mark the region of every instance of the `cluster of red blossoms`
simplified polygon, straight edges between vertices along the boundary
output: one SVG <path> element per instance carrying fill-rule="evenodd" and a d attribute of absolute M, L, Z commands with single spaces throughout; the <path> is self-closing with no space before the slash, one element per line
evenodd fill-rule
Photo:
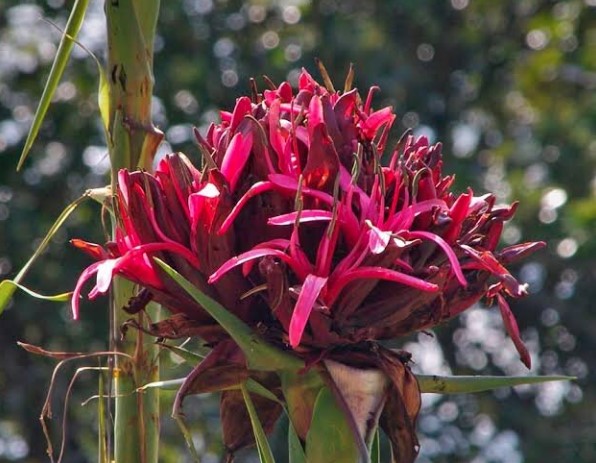
<path fill-rule="evenodd" d="M 99 260 L 81 275 L 73 302 L 74 316 L 78 316 L 79 293 L 84 282 L 97 273 L 97 282 L 89 297 L 106 292 L 116 273 L 136 283 L 175 314 L 182 313 L 197 322 L 198 333 L 209 339 L 219 331 L 206 314 L 157 268 L 151 257 L 160 256 L 198 287 L 248 323 L 269 323 L 294 348 L 319 348 L 392 338 L 433 326 L 460 313 L 484 297 L 497 300 L 508 331 L 526 366 L 530 361 L 505 297 L 522 297 L 527 289 L 504 267 L 543 246 L 543 242 L 518 244 L 496 251 L 504 223 L 512 217 L 517 206 L 496 206 L 494 194 L 475 196 L 471 190 L 458 195 L 449 190 L 455 177 L 442 175 L 441 144 L 429 145 L 427 138 L 404 135 L 389 157 L 384 149 L 395 116 L 390 107 L 374 111 L 370 105 L 376 87 L 371 88 L 364 103 L 356 89 L 340 93 L 319 85 L 306 71 L 302 71 L 296 96 L 287 82 L 252 99 L 240 97 L 232 113 L 221 112 L 222 123 L 211 125 L 205 139 L 197 133 L 205 164 L 201 172 L 182 154 L 171 154 L 161 161 L 155 173 L 121 171 L 118 180 L 116 241 L 103 248 L 76 241 Z"/>
<path fill-rule="evenodd" d="M 531 362 L 506 299 L 526 295 L 526 286 L 517 282 L 505 266 L 544 246 L 541 242 L 519 244 L 497 250 L 504 223 L 513 216 L 517 205 L 496 206 L 494 194 L 475 196 L 471 189 L 458 195 L 450 190 L 455 177 L 443 175 L 441 146 L 406 133 L 391 152 L 385 148 L 395 116 L 390 107 L 372 110 L 374 86 L 363 101 L 356 89 L 337 92 L 328 84 L 322 87 L 304 70 L 296 94 L 287 82 L 250 97 L 239 98 L 233 112 L 221 112 L 221 123 L 211 125 L 205 138 L 196 133 L 204 165 L 200 171 L 182 154 L 172 154 L 161 160 L 155 173 L 120 171 L 114 209 L 118 220 L 115 241 L 103 247 L 79 241 L 75 243 L 98 259 L 80 277 L 73 299 L 73 316 L 77 317 L 81 286 L 96 273 L 97 281 L 89 297 L 106 293 L 115 274 L 139 284 L 140 294 L 132 307 L 153 298 L 192 327 L 192 332 L 213 344 L 227 338 L 222 329 L 154 263 L 155 255 L 168 263 L 193 284 L 278 345 L 292 348 L 296 354 L 312 358 L 335 349 L 396 337 L 432 327 L 456 315 L 483 299 L 497 302 L 508 331 L 525 365 Z"/>

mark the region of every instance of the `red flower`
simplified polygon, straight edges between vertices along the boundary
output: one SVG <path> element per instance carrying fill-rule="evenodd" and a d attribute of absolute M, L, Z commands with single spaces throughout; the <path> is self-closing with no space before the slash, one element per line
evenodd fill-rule
<path fill-rule="evenodd" d="M 95 275 L 96 283 L 88 297 L 105 293 L 116 274 L 140 285 L 139 296 L 129 304 L 128 311 L 138 311 L 151 298 L 168 308 L 175 316 L 152 328 L 158 336 L 177 337 L 198 335 L 215 346 L 208 358 L 192 372 L 178 394 L 177 406 L 188 393 L 226 388 L 251 375 L 238 348 L 206 312 L 160 270 L 153 260 L 156 255 L 280 348 L 290 348 L 310 364 L 329 359 L 351 367 L 380 370 L 389 380 L 387 403 L 376 411 L 396 453 L 405 461 L 413 461 L 418 450 L 414 427 L 420 404 L 420 392 L 404 356 L 380 347 L 375 341 L 394 338 L 437 325 L 484 299 L 497 302 L 506 327 L 525 365 L 530 366 L 530 357 L 520 337 L 518 326 L 506 300 L 526 295 L 526 288 L 506 270 L 509 264 L 544 246 L 543 242 L 521 244 L 497 250 L 504 223 L 513 217 L 517 205 L 496 206 L 494 195 L 475 196 L 471 189 L 459 195 L 451 191 L 454 176 L 443 176 L 441 145 L 405 134 L 383 164 L 386 142 L 395 117 L 390 108 L 372 110 L 373 87 L 363 102 L 356 89 L 341 93 L 321 86 L 303 70 L 296 95 L 287 82 L 251 98 L 239 98 L 232 113 L 221 112 L 222 123 L 211 125 L 205 137 L 196 132 L 205 168 L 200 172 L 181 154 L 166 156 L 155 173 L 120 171 L 113 213 L 117 219 L 116 241 L 102 247 L 74 239 L 74 244 L 98 260 L 81 274 L 73 298 L 73 312 L 76 319 L 83 284 Z M 243 398 L 236 392 L 227 392 L 222 399 L 225 440 L 231 451 L 246 444 L 247 420 L 239 424 L 234 418 Z M 300 437 L 305 438 L 314 402 L 289 413 Z M 278 404 L 265 400 L 258 408 L 268 430 L 275 424 L 281 410 Z M 278 376 L 264 373 L 263 382 L 281 395 Z"/>
<path fill-rule="evenodd" d="M 97 282 L 89 297 L 106 292 L 113 275 L 119 274 L 141 285 L 171 310 L 215 328 L 203 311 L 162 275 L 150 258 L 155 254 L 170 261 L 184 276 L 245 320 L 254 323 L 276 320 L 292 348 L 322 349 L 365 341 L 391 338 L 433 326 L 460 313 L 482 298 L 497 299 L 507 328 L 526 366 L 530 361 L 505 297 L 522 297 L 526 291 L 505 268 L 514 253 L 528 254 L 544 245 L 533 243 L 496 251 L 504 222 L 513 216 L 516 205 L 497 208 L 493 194 L 475 197 L 471 189 L 459 196 L 450 191 L 454 177 L 442 175 L 441 144 L 431 146 L 425 138 L 403 137 L 383 167 L 381 157 L 395 116 L 389 107 L 374 111 L 370 105 L 375 88 L 370 90 L 364 104 L 355 89 L 341 94 L 321 86 L 304 70 L 295 96 L 287 82 L 256 97 L 255 102 L 242 96 L 231 113 L 222 112 L 222 124 L 211 124 L 205 139 L 196 132 L 206 166 L 200 173 L 182 155 L 167 156 L 153 176 L 144 172 L 120 172 L 117 214 L 120 223 L 116 243 L 94 256 L 102 260 L 85 270 L 75 291 L 79 295 L 83 281 L 97 273 Z M 257 293 L 266 289 L 265 302 Z M 76 316 L 78 300 L 75 296 L 73 305 Z"/>
<path fill-rule="evenodd" d="M 114 276 L 119 275 L 138 284 L 146 292 L 141 292 L 139 298 L 146 303 L 151 298 L 162 304 L 175 314 L 181 314 L 194 321 L 192 333 L 210 339 L 222 337 L 223 331 L 196 303 L 170 280 L 153 261 L 154 256 L 161 257 L 207 294 L 234 309 L 239 316 L 245 315 L 248 322 L 252 316 L 248 310 L 248 304 L 239 301 L 240 295 L 249 289 L 248 283 L 239 275 L 229 275 L 217 285 L 208 285 L 207 276 L 235 253 L 233 231 L 217 235 L 223 217 L 231 210 L 231 199 L 222 185 L 227 180 L 216 173 L 203 177 L 182 154 L 169 155 L 161 161 L 155 173 L 121 171 L 119 175 L 117 201 L 115 209 L 117 218 L 116 241 L 106 244 L 106 249 L 78 240 L 73 240 L 74 245 L 86 251 L 99 261 L 86 269 L 81 275 L 75 289 L 72 301 L 73 315 L 78 318 L 80 294 L 83 284 L 95 274 L 96 284 L 89 294 L 90 298 L 106 293 Z M 130 301 L 137 310 L 143 308 Z"/>

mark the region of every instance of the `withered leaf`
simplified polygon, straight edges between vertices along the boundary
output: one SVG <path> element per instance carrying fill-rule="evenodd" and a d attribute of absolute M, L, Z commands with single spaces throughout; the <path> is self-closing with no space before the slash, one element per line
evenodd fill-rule
<path fill-rule="evenodd" d="M 421 404 L 421 396 L 416 378 L 395 352 L 383 348 L 379 350 L 380 366 L 390 380 L 390 384 L 386 404 L 380 419 L 381 427 L 389 439 L 391 446 L 393 463 L 413 463 L 418 454 L 419 445 L 415 429 L 415 425 Z"/>
<path fill-rule="evenodd" d="M 231 340 L 227 340 L 218 343 L 202 362 L 197 365 L 186 378 L 184 382 L 178 391 L 174 405 L 174 415 L 181 413 L 182 403 L 185 397 L 189 395 L 223 390 L 232 387 L 236 386 L 248 378 L 248 372 L 244 355 L 237 345 Z"/>
<path fill-rule="evenodd" d="M 235 452 L 245 447 L 254 445 L 255 441 L 247 409 L 240 391 L 234 390 L 232 391 L 224 391 L 221 396 L 220 409 L 224 444 L 232 459 Z M 283 409 L 280 404 L 255 394 L 251 394 L 251 398 L 253 402 L 264 431 L 268 434 L 272 431 Z"/>

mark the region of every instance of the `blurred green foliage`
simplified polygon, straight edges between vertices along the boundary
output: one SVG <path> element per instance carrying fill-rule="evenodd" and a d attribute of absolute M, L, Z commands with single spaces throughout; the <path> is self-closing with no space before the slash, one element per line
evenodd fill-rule
<path fill-rule="evenodd" d="M 592 302 L 596 297 L 596 137 L 596 2 L 592 0 L 393 0 L 389 1 L 327 0 L 182 0 L 163 2 L 156 44 L 154 121 L 167 133 L 163 151 L 180 150 L 198 160 L 192 140 L 192 126 L 203 128 L 217 116 L 217 108 L 232 108 L 236 97 L 249 92 L 248 78 L 254 76 L 262 89 L 264 73 L 275 81 L 294 80 L 303 65 L 315 75 L 314 57 L 320 57 L 340 88 L 350 62 L 355 62 L 357 87 L 381 86 L 375 105 L 392 104 L 400 118 L 394 137 L 407 127 L 446 144 L 446 172 L 455 172 L 460 189 L 471 186 L 477 194 L 494 191 L 502 201 L 521 200 L 516 220 L 505 229 L 505 242 L 544 239 L 549 248 L 516 270 L 529 283 L 532 296 L 512 306 L 531 350 L 537 374 L 575 374 L 578 383 L 527 387 L 476 396 L 428 398 L 419 423 L 422 450 L 419 462 L 596 462 L 596 360 L 596 318 Z M 96 104 L 97 78 L 95 64 L 84 51 L 77 49 L 22 174 L 14 169 L 61 34 L 41 17 L 63 27 L 72 3 L 58 0 L 30 2 L 7 0 L 0 3 L 0 278 L 13 277 L 64 206 L 88 188 L 106 183 L 107 156 Z M 44 440 L 37 420 L 53 366 L 50 360 L 30 356 L 16 346 L 17 339 L 57 350 L 98 350 L 106 347 L 108 321 L 105 301 L 85 302 L 81 322 L 71 323 L 68 305 L 41 303 L 19 294 L 0 320 L 0 461 L 46 462 Z M 421 371 L 439 369 L 464 374 L 523 373 L 495 312 L 477 309 L 437 331 L 435 339 L 423 335 L 406 341 Z M 25 283 L 45 293 L 68 291 L 88 261 L 66 243 L 72 236 L 103 242 L 103 229 L 98 225 L 99 207 L 89 202 L 79 208 Z M 83 375 L 68 412 L 71 419 L 65 462 L 94 461 L 95 405 L 78 406 L 77 402 L 95 393 L 97 378 Z M 210 397 L 189 400 L 188 413 L 207 461 L 218 461 L 217 403 Z M 102 2 L 92 2 L 79 40 L 101 58 L 105 52 Z M 163 461 L 184 461 L 187 457 L 181 436 L 165 410 Z M 62 374 L 57 381 L 56 417 L 60 414 L 69 374 Z M 166 376 L 182 376 L 186 372 L 171 361 L 166 367 Z"/>

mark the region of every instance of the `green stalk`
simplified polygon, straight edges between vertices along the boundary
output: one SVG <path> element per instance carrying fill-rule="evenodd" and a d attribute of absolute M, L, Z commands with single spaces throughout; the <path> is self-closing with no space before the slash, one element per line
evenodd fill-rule
<path fill-rule="evenodd" d="M 108 40 L 107 79 L 109 88 L 108 131 L 108 142 L 112 167 L 111 191 L 115 191 L 118 171 L 123 168 L 151 170 L 156 149 L 164 135 L 153 126 L 151 119 L 151 100 L 153 88 L 153 45 L 160 0 L 106 0 L 105 6 Z M 159 443 L 159 389 L 137 390 L 142 385 L 159 380 L 158 347 L 140 331 L 130 330 L 123 339 L 118 329 L 130 316 L 122 309 L 136 292 L 132 283 L 117 277 L 113 284 L 111 329 L 113 349 L 130 355 L 132 360 L 118 355 L 114 361 L 115 420 L 114 425 L 114 463 L 157 463 Z M 159 307 L 149 306 L 146 313 L 154 320 L 159 316 Z M 147 325 L 146 314 L 141 311 L 136 321 L 141 325 Z"/>
<path fill-rule="evenodd" d="M 113 283 L 113 327 L 115 332 L 113 338 L 113 350 L 130 354 L 133 360 L 119 356 L 115 361 L 113 380 L 115 396 L 114 445 L 114 463 L 157 463 L 159 443 L 159 393 L 157 389 L 138 390 L 142 385 L 159 380 L 158 348 L 151 338 L 139 331 L 129 330 L 124 338 L 120 337 L 119 328 L 127 317 L 122 308 L 134 292 L 134 285 L 121 278 L 116 278 Z M 142 311 L 137 318 L 138 323 L 146 324 L 145 316 Z M 159 312 L 148 308 L 148 312 Z"/>

